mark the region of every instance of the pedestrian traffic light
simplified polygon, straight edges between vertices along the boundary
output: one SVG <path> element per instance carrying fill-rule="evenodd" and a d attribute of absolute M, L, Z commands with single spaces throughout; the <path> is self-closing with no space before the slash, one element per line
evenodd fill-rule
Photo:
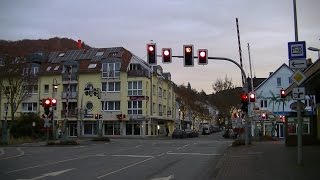
<path fill-rule="evenodd" d="M 284 99 L 285 98 L 286 98 L 285 90 L 281 89 L 280 90 L 280 98 Z"/>
<path fill-rule="evenodd" d="M 171 63 L 172 61 L 172 53 L 171 48 L 162 48 L 162 62 L 165 63 Z"/>
<path fill-rule="evenodd" d="M 184 66 L 186 67 L 190 67 L 194 66 L 194 58 L 193 45 L 183 45 L 184 50 L 183 54 L 184 52 Z"/>
<path fill-rule="evenodd" d="M 248 94 L 243 92 L 241 95 L 241 101 L 242 105 L 241 110 L 244 112 L 248 112 Z"/>
<path fill-rule="evenodd" d="M 57 104 L 57 100 L 53 98 L 51 100 L 51 104 L 52 106 L 56 106 Z"/>
<path fill-rule="evenodd" d="M 157 59 L 156 48 L 156 44 L 154 43 L 150 43 L 148 44 L 147 45 L 147 58 L 148 64 L 152 65 L 156 65 L 157 63 Z"/>
<path fill-rule="evenodd" d="M 256 102 L 256 97 L 255 93 L 250 93 L 249 100 L 251 102 Z"/>
<path fill-rule="evenodd" d="M 198 52 L 198 64 L 201 65 L 207 65 L 208 63 L 208 53 L 207 49 L 199 49 Z"/>

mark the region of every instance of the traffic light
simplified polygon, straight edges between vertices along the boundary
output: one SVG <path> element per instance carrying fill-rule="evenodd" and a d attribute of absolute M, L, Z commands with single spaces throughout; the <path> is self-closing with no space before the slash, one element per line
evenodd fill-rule
<path fill-rule="evenodd" d="M 281 89 L 280 90 L 280 98 L 284 99 L 285 98 L 286 98 L 285 90 Z"/>
<path fill-rule="evenodd" d="M 52 106 L 56 106 L 57 104 L 57 100 L 53 98 L 51 100 L 51 104 Z"/>
<path fill-rule="evenodd" d="M 183 45 L 184 50 L 183 54 L 184 52 L 184 66 L 186 67 L 190 67 L 194 66 L 194 58 L 193 45 Z"/>
<path fill-rule="evenodd" d="M 99 114 L 99 117 L 97 118 L 102 119 L 102 114 Z"/>
<path fill-rule="evenodd" d="M 207 65 L 208 63 L 208 50 L 206 49 L 199 49 L 198 52 L 198 64 L 201 65 Z"/>
<path fill-rule="evenodd" d="M 150 43 L 148 44 L 147 45 L 147 58 L 148 64 L 152 65 L 156 65 L 157 63 L 157 59 L 156 48 L 156 44 L 154 43 Z"/>
<path fill-rule="evenodd" d="M 51 102 L 51 100 L 52 99 L 48 98 L 43 100 L 44 114 L 48 116 L 50 112 Z"/>
<path fill-rule="evenodd" d="M 246 93 L 242 93 L 241 96 L 241 101 L 242 105 L 241 110 L 244 112 L 248 112 L 248 94 Z"/>
<path fill-rule="evenodd" d="M 255 93 L 250 93 L 249 100 L 251 102 L 256 102 L 256 97 Z"/>
<path fill-rule="evenodd" d="M 165 63 L 171 63 L 172 61 L 172 53 L 171 48 L 162 48 L 162 62 Z"/>
<path fill-rule="evenodd" d="M 261 119 L 265 120 L 268 119 L 268 115 L 266 113 L 262 113 L 261 115 Z"/>
<path fill-rule="evenodd" d="M 99 115 L 97 114 L 95 114 L 95 119 L 98 119 L 99 117 Z"/>

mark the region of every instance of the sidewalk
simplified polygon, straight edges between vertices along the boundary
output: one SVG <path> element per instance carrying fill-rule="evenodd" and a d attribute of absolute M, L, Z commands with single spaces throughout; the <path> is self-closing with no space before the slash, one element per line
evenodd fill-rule
<path fill-rule="evenodd" d="M 320 146 L 303 146 L 302 150 L 303 154 L 302 153 L 303 166 L 297 166 L 297 147 L 286 147 L 283 141 L 265 141 L 263 142 L 253 142 L 253 144 L 248 146 L 229 147 L 227 151 L 216 165 L 216 175 L 214 179 L 221 180 L 271 180 L 312 180 L 319 179 L 320 175 Z"/>

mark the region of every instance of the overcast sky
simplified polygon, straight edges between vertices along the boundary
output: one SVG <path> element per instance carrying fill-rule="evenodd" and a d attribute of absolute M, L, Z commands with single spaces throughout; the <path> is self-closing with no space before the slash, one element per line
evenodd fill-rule
<path fill-rule="evenodd" d="M 34 39 L 47 39 L 53 37 L 64 37 L 83 40 L 87 44 L 93 47 L 109 47 L 122 46 L 146 61 L 146 44 L 152 40 L 157 43 L 158 52 L 163 48 L 172 48 L 174 55 L 183 55 L 182 45 L 187 44 L 193 44 L 196 49 L 204 48 L 208 50 L 210 56 L 231 58 L 239 62 L 239 57 L 236 27 L 236 16 L 239 21 L 244 70 L 249 74 L 248 52 L 247 43 L 250 43 L 251 57 L 254 75 L 258 77 L 267 77 L 269 73 L 275 70 L 284 63 L 288 64 L 288 56 L 287 43 L 294 40 L 293 0 L 113 0 L 30 0 L 26 1 L 16 0 L 0 0 L 0 39 L 9 40 Z M 234 65 L 225 61 L 211 61 L 205 66 L 198 66 L 195 60 L 195 67 L 184 68 L 182 59 L 173 59 L 173 63 L 163 65 L 159 57 L 158 62 L 166 72 L 171 72 L 172 79 L 177 85 L 191 83 L 192 87 L 199 91 L 203 89 L 208 93 L 212 93 L 212 85 L 218 78 L 223 79 L 226 75 L 233 80 L 234 84 L 241 85 L 240 70 Z M 320 49 L 320 0 L 297 0 L 297 7 L 299 35 L 299 40 L 306 41 L 307 47 L 312 46 Z M 317 58 L 318 53 L 310 51 L 306 55 L 313 59 Z"/>

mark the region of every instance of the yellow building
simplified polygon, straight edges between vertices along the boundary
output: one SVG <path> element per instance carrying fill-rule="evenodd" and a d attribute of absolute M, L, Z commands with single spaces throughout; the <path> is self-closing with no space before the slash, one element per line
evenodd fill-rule
<path fill-rule="evenodd" d="M 71 137 L 80 136 L 95 136 L 100 133 L 104 136 L 140 136 L 165 135 L 168 128 L 172 133 L 176 115 L 175 94 L 173 89 L 174 83 L 172 82 L 170 73 L 164 73 L 160 66 L 151 66 L 141 59 L 122 47 L 117 47 L 113 48 L 94 48 L 87 50 L 82 49 L 63 52 L 51 52 L 41 63 L 38 68 L 38 81 L 37 92 L 32 94 L 32 98 L 29 98 L 22 103 L 30 103 L 27 105 L 22 105 L 18 111 L 31 112 L 39 113 L 40 117 L 44 112 L 39 101 L 46 98 L 56 98 L 57 104 L 53 111 L 54 128 L 59 135 L 66 130 L 67 135 Z M 32 109 L 24 108 L 31 104 Z"/>

